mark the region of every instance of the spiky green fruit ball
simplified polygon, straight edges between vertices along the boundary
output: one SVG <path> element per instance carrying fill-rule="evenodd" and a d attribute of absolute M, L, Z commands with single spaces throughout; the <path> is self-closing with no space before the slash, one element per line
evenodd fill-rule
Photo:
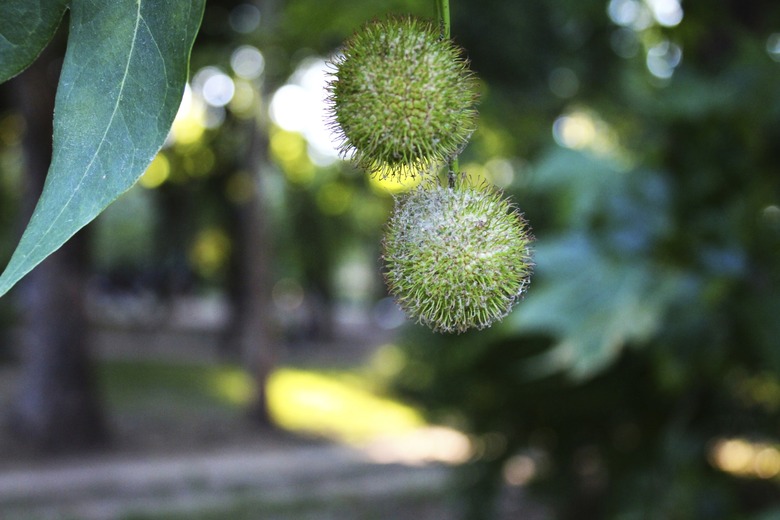
<path fill-rule="evenodd" d="M 529 227 L 516 207 L 500 193 L 487 185 L 476 186 L 461 178 L 452 187 L 438 185 L 420 187 L 397 201 L 387 227 L 384 244 L 385 277 L 389 290 L 409 316 L 439 332 L 463 332 L 472 328 L 482 329 L 505 317 L 528 287 L 532 268 L 531 244 L 533 240 Z"/>
<path fill-rule="evenodd" d="M 464 147 L 474 130 L 476 123 L 476 82 L 454 42 L 439 38 L 439 33 L 429 23 L 413 18 L 392 18 L 367 24 L 346 42 L 341 56 L 332 61 L 336 69 L 329 82 L 329 113 L 332 126 L 339 136 L 341 155 L 352 157 L 358 166 L 385 177 L 396 179 L 426 171 L 429 167 L 444 164 Z"/>

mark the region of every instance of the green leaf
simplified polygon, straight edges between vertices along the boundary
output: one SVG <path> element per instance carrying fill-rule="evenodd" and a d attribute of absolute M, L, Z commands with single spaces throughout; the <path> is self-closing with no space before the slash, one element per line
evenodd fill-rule
<path fill-rule="evenodd" d="M 30 65 L 46 46 L 53 36 L 68 4 L 68 0 L 1 0 L 0 5 L 0 82 L 4 82 L 18 74 Z"/>
<path fill-rule="evenodd" d="M 525 364 L 528 375 L 540 376 L 559 371 L 565 371 L 575 380 L 588 379 L 605 368 L 631 343 L 645 341 L 659 330 L 666 310 L 681 286 L 679 276 L 672 272 L 654 268 L 650 263 L 639 261 L 618 261 L 605 255 L 583 234 L 572 233 L 537 243 L 535 256 L 540 283 L 534 286 L 511 320 L 511 325 L 525 332 L 548 333 L 557 340 L 553 348 Z"/>
<path fill-rule="evenodd" d="M 552 202 L 556 204 L 555 214 L 559 222 L 564 226 L 579 229 L 587 228 L 593 218 L 602 209 L 604 201 L 625 187 L 625 174 L 617 169 L 614 161 L 579 151 L 556 147 L 549 151 L 540 159 L 531 178 L 529 189 L 537 193 L 553 195 Z"/>
<path fill-rule="evenodd" d="M 149 0 L 72 0 L 68 46 L 57 91 L 54 122 L 53 157 L 42 195 L 20 243 L 0 279 L 0 295 L 4 294 L 22 277 L 99 214 L 104 208 L 135 183 L 163 144 L 179 106 L 187 78 L 189 54 L 203 14 L 204 0 L 178 1 Z"/>

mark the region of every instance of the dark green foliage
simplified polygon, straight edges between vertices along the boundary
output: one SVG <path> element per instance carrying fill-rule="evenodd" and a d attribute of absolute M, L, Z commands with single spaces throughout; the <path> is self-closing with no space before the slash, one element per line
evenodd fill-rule
<path fill-rule="evenodd" d="M 480 121 L 513 137 L 503 152 L 521 156 L 530 163 L 510 189 L 532 223 L 538 239 L 532 290 L 505 322 L 486 332 L 443 338 L 416 330 L 406 338 L 407 367 L 398 382 L 399 389 L 423 403 L 434 417 L 451 421 L 473 433 L 483 455 L 463 473 L 472 518 L 490 518 L 490 502 L 501 481 L 505 461 L 518 453 L 535 458 L 537 471 L 531 487 L 552 506 L 558 518 L 623 518 L 704 519 L 771 518 L 780 503 L 780 487 L 775 479 L 733 475 L 718 468 L 712 457 L 717 442 L 735 437 L 776 446 L 780 441 L 780 263 L 780 67 L 766 47 L 778 25 L 780 7 L 774 2 L 686 4 L 681 24 L 635 32 L 636 55 L 620 58 L 610 46 L 618 27 L 607 17 L 607 1 L 559 2 L 458 2 L 453 35 L 469 52 L 474 70 L 492 87 L 482 105 Z M 569 150 L 550 143 L 550 130 L 557 116 L 582 112 L 595 113 L 613 130 L 617 148 Z M 645 67 L 647 50 L 665 38 L 682 48 L 682 60 L 670 79 L 654 78 Z M 550 73 L 560 66 L 575 72 L 580 86 L 571 97 L 556 96 L 550 87 Z M 479 157 L 479 132 L 469 153 Z"/>

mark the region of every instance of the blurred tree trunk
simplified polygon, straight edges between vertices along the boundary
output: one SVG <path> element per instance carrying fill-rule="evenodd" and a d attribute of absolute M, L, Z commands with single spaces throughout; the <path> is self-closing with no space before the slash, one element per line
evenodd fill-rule
<path fill-rule="evenodd" d="M 159 215 L 155 224 L 154 251 L 154 269 L 150 277 L 157 295 L 161 297 L 169 311 L 175 298 L 187 293 L 193 286 L 193 276 L 187 257 L 188 249 L 196 229 L 194 215 L 197 210 L 190 201 L 191 193 L 185 187 L 165 183 L 154 190 L 156 209 Z"/>
<path fill-rule="evenodd" d="M 233 207 L 231 227 L 233 250 L 228 288 L 232 309 L 232 322 L 229 327 L 226 351 L 235 353 L 241 358 L 246 369 L 253 377 L 257 391 L 248 413 L 252 419 L 265 426 L 271 425 L 266 390 L 268 378 L 275 364 L 275 346 L 277 338 L 271 298 L 272 272 L 272 243 L 269 227 L 269 218 L 265 206 L 262 173 L 267 162 L 268 138 L 266 130 L 259 121 L 251 120 L 248 129 L 249 145 L 246 156 L 245 170 L 251 174 L 254 189 L 248 197 Z"/>
<path fill-rule="evenodd" d="M 107 439 L 107 431 L 95 389 L 87 346 L 88 330 L 84 307 L 86 272 L 88 253 L 86 234 L 81 232 L 24 278 L 15 292 L 22 322 L 19 349 L 22 365 L 17 398 L 11 412 L 11 428 L 28 444 L 39 451 L 58 452 L 81 450 L 99 445 Z M 63 38 L 56 38 L 49 47 L 30 68 L 11 82 L 14 96 L 27 125 L 23 141 L 25 180 L 23 199 L 23 223 L 27 221 L 42 190 L 52 153 L 52 120 L 56 87 L 64 50 Z"/>

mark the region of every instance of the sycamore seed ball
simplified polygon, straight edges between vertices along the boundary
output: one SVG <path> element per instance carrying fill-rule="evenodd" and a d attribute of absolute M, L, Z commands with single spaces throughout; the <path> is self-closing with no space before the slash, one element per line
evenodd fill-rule
<path fill-rule="evenodd" d="M 381 176 L 397 179 L 413 176 L 432 167 L 444 164 L 464 147 L 476 126 L 476 82 L 456 46 L 449 40 L 440 39 L 438 30 L 428 23 L 412 18 L 393 18 L 367 24 L 346 42 L 342 56 L 334 61 L 336 69 L 329 84 L 329 101 L 332 126 L 339 134 L 341 155 L 352 157 L 358 166 Z"/>
<path fill-rule="evenodd" d="M 531 244 L 533 240 L 529 227 L 517 209 L 500 193 L 486 185 L 474 186 L 461 178 L 452 187 L 437 185 L 417 189 L 396 202 L 396 206 L 388 224 L 384 244 L 385 277 L 389 290 L 409 316 L 439 332 L 463 332 L 472 328 L 483 329 L 506 316 L 528 288 L 532 269 Z"/>

